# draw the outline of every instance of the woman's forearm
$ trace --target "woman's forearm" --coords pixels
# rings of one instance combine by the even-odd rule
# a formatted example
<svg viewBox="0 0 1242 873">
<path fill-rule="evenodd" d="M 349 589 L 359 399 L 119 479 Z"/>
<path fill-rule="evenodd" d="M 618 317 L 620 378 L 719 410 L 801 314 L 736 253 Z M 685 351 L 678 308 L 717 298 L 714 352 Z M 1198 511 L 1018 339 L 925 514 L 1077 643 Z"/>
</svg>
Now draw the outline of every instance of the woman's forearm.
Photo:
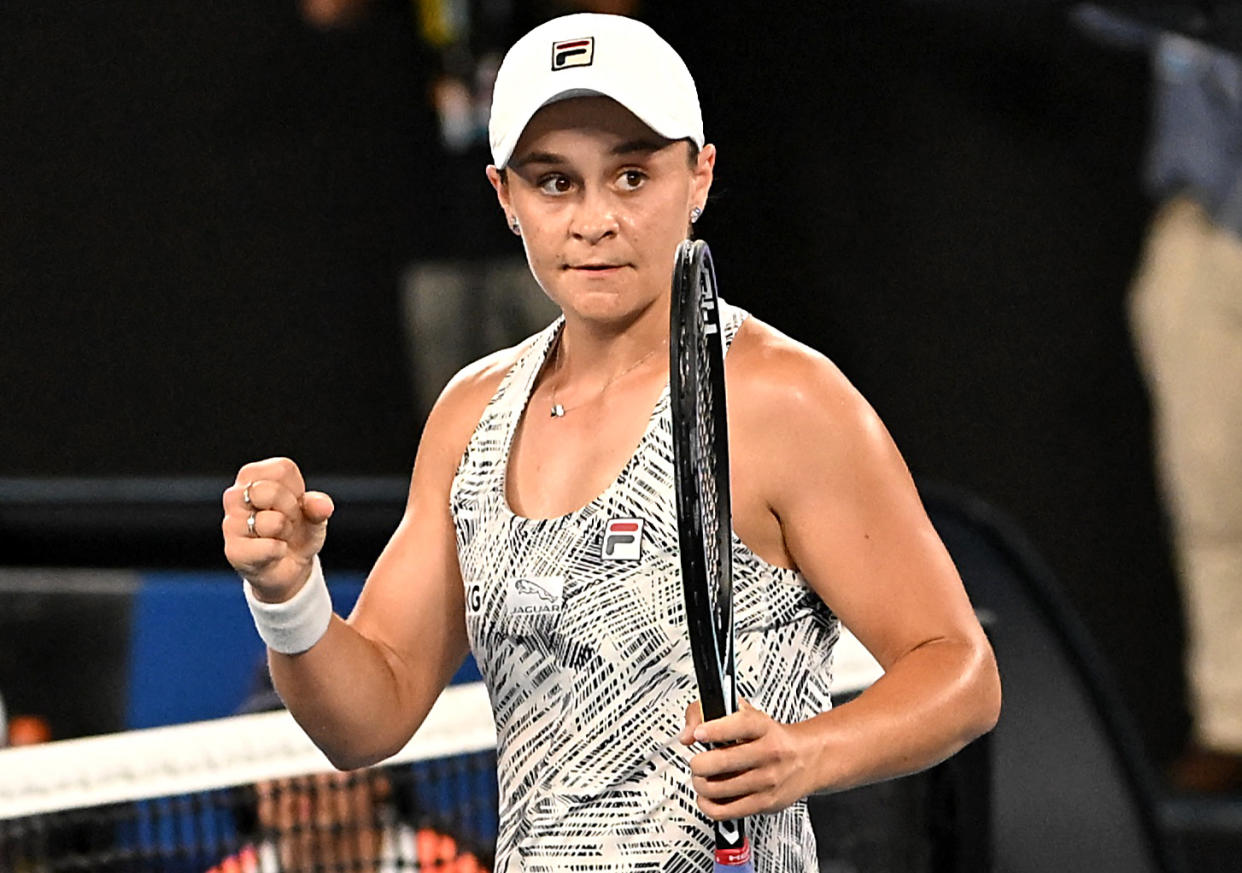
<svg viewBox="0 0 1242 873">
<path fill-rule="evenodd" d="M 930 641 L 899 658 L 880 679 L 856 698 L 794 727 L 805 744 L 816 790 L 836 791 L 920 771 L 941 762 L 993 727 L 999 715 L 1001 691 L 995 662 L 987 642 L 943 639 Z"/>
</svg>

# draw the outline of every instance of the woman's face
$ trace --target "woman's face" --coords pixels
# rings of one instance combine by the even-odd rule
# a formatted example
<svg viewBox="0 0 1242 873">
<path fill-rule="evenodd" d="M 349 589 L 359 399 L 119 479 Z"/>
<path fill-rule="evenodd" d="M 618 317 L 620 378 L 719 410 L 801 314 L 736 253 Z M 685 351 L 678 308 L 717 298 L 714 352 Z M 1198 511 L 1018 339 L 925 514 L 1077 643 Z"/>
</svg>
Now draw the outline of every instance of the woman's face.
<svg viewBox="0 0 1242 873">
<path fill-rule="evenodd" d="M 511 158 L 505 182 L 493 166 L 487 169 L 505 212 L 518 220 L 530 267 L 547 294 L 567 312 L 592 320 L 618 320 L 669 294 L 675 249 L 686 236 L 691 208 L 704 204 L 711 182 L 715 156 L 714 146 L 704 146 L 692 166 L 688 142 L 662 139 L 617 102 L 600 96 L 564 100 L 542 108 L 526 127 Z"/>
</svg>

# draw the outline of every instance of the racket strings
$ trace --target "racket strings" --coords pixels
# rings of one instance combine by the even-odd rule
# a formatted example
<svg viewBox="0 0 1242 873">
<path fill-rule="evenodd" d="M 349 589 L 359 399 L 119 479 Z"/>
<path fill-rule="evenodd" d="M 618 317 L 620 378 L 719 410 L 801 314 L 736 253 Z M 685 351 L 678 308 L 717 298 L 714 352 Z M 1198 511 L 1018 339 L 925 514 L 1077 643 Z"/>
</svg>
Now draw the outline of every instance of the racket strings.
<svg viewBox="0 0 1242 873">
<path fill-rule="evenodd" d="M 708 579 L 719 579 L 721 571 L 719 500 L 718 486 L 719 462 L 715 448 L 715 417 L 713 385 L 714 364 L 710 343 L 716 338 L 706 330 L 701 309 L 696 306 L 693 315 L 699 323 L 695 332 L 695 354 L 696 362 L 695 399 L 696 419 L 694 433 L 695 465 L 701 497 L 700 508 L 704 549 L 704 567 Z M 721 606 L 717 586 L 709 586 L 712 613 L 719 628 Z"/>
</svg>

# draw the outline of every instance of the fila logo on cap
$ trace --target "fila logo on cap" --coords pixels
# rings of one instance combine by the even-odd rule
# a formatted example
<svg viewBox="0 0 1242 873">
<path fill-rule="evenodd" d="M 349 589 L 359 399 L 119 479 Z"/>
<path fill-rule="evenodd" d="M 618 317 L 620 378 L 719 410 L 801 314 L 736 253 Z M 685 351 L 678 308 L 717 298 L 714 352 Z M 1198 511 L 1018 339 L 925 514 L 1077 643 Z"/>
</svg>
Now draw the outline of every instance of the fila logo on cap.
<svg viewBox="0 0 1242 873">
<path fill-rule="evenodd" d="M 594 38 L 588 37 L 564 41 L 554 42 L 552 48 L 552 70 L 555 71 L 571 67 L 592 65 L 593 60 Z"/>
<path fill-rule="evenodd" d="M 641 548 L 643 520 L 634 518 L 627 519 L 613 519 L 608 521 L 602 546 L 601 560 L 639 560 L 641 556 Z"/>
</svg>

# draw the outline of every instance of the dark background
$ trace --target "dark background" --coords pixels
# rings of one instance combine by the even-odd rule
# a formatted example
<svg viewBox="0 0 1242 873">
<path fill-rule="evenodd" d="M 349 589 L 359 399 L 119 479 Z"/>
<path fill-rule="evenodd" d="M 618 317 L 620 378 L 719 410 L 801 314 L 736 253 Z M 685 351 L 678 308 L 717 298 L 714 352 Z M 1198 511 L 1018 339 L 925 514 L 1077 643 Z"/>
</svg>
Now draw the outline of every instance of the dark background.
<svg viewBox="0 0 1242 873">
<path fill-rule="evenodd" d="M 699 231 L 712 243 L 725 296 L 832 357 L 879 410 L 918 478 L 964 487 L 1011 514 L 1048 560 L 1105 652 L 1154 757 L 1168 758 L 1185 733 L 1179 608 L 1151 466 L 1147 401 L 1131 356 L 1124 304 L 1151 206 L 1140 189 L 1149 71 L 1144 56 L 1105 48 L 1076 33 L 1059 5 L 888 2 L 867 4 L 651 3 L 648 18 L 682 52 L 698 79 L 709 138 L 720 147 L 717 184 Z M 292 3 L 186 2 L 95 4 L 49 0 L 0 8 L 0 478 L 192 476 L 226 485 L 243 461 L 288 453 L 313 477 L 406 476 L 421 426 L 398 313 L 398 275 L 411 261 L 462 248 L 460 214 L 476 215 L 481 252 L 508 245 L 479 164 L 466 182 L 440 151 L 426 96 L 428 62 L 405 3 L 379 1 L 368 18 L 347 31 L 319 32 L 301 21 Z M 56 563 L 65 553 L 50 546 L 38 555 L 12 545 L 21 562 Z M 215 524 L 202 533 L 215 559 Z"/>
</svg>

